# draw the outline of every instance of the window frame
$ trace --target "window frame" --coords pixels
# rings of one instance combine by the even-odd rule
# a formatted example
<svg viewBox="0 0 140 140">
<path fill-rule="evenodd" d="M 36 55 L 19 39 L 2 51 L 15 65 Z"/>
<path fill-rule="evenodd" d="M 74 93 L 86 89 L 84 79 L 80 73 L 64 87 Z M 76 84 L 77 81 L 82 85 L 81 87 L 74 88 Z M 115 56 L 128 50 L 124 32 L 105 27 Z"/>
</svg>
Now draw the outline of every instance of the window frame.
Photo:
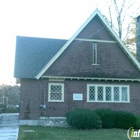
<svg viewBox="0 0 140 140">
<path fill-rule="evenodd" d="M 93 42 L 93 64 L 91 65 L 98 65 L 97 54 L 97 42 Z"/>
<path fill-rule="evenodd" d="M 130 103 L 130 86 L 128 85 L 121 85 L 113 84 L 115 85 L 107 84 L 87 84 L 87 102 L 93 102 L 108 103 Z M 89 88 L 90 86 L 94 86 L 95 88 L 95 100 L 89 100 Z M 103 101 L 96 100 L 98 99 L 98 97 L 97 86 L 98 87 L 103 87 Z M 114 87 L 119 87 L 119 101 L 114 101 L 114 90 L 113 92 L 114 88 L 113 90 Z M 111 101 L 107 101 L 106 98 L 106 87 L 111 87 Z M 121 88 L 123 87 L 126 87 L 127 89 L 127 101 L 123 101 L 122 99 L 122 95 L 123 93 Z"/>
<path fill-rule="evenodd" d="M 48 83 L 48 102 L 64 102 L 64 83 Z M 58 85 L 62 86 L 62 99 L 60 100 L 52 100 L 50 99 L 51 95 L 50 97 L 51 91 L 51 86 L 54 85 Z"/>
</svg>

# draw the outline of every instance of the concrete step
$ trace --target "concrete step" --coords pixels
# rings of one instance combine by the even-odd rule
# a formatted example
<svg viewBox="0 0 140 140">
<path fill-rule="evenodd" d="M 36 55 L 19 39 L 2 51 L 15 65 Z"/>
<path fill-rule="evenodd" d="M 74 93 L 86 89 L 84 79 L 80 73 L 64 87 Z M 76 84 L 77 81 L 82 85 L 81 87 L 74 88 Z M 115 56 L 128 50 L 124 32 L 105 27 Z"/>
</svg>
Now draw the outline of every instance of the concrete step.
<svg viewBox="0 0 140 140">
<path fill-rule="evenodd" d="M 17 140 L 18 136 L 18 133 L 19 127 L 14 127 L 16 126 L 12 127 L 0 127 L 0 140 Z"/>
<path fill-rule="evenodd" d="M 2 117 L 1 119 L 2 121 L 9 120 L 9 121 L 12 120 L 18 120 L 18 118 L 14 117 L 7 118 L 3 117 L 5 118 Z"/>
<path fill-rule="evenodd" d="M 3 113 L 2 115 L 1 113 L 0 124 L 1 127 L 12 126 L 18 126 L 19 125 L 19 121 L 18 118 L 19 114 L 17 113 Z"/>
<path fill-rule="evenodd" d="M 7 124 L 15 123 L 19 123 L 19 120 L 3 120 L 2 119 L 1 124 L 6 124 L 9 123 Z"/>
<path fill-rule="evenodd" d="M 0 128 L 1 126 L 4 127 L 15 126 L 19 126 L 19 123 L 8 123 L 10 124 L 6 123 L 0 123 Z"/>
<path fill-rule="evenodd" d="M 19 126 L 19 123 L 12 123 L 10 124 L 0 124 L 0 127 L 10 127 L 15 126 Z M 1 139 L 0 138 L 0 140 L 1 140 Z"/>
<path fill-rule="evenodd" d="M 0 138 L 4 137 L 9 138 L 7 137 L 13 138 L 17 137 L 16 134 L 15 134 L 12 132 L 13 133 L 9 132 L 8 131 L 9 135 L 8 137 L 6 133 L 0 134 Z M 2 138 L 1 140 L 3 140 Z"/>
<path fill-rule="evenodd" d="M 9 120 L 18 120 L 19 114 L 17 113 L 5 113 L 1 114 L 1 119 L 2 121 Z"/>
<path fill-rule="evenodd" d="M 16 140 L 18 139 L 14 137 L 16 136 L 3 136 L 5 137 L 0 137 L 0 140 Z"/>
</svg>

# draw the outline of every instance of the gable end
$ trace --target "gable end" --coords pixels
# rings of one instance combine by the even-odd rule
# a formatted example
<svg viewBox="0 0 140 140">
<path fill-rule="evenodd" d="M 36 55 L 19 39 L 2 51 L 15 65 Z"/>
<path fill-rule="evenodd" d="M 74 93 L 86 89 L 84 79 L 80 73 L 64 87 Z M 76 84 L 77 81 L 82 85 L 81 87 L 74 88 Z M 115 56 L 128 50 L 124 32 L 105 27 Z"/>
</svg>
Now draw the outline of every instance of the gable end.
<svg viewBox="0 0 140 140">
<path fill-rule="evenodd" d="M 115 32 L 111 27 L 107 21 L 104 17 L 100 12 L 97 8 L 93 13 L 85 22 L 78 30 L 66 43 L 56 54 L 47 64 L 36 76 L 37 79 L 39 79 L 45 72 L 56 60 L 64 51 L 72 42 L 74 40 L 79 38 L 76 38 L 79 34 L 86 26 L 93 18 L 97 15 L 105 26 L 107 30 L 111 33 L 112 37 L 116 39 L 115 40 L 119 43 L 119 45 L 122 49 L 127 55 L 129 58 L 137 68 L 139 71 L 140 69 L 140 65 L 136 58 L 134 57 L 125 45 L 118 36 Z"/>
</svg>

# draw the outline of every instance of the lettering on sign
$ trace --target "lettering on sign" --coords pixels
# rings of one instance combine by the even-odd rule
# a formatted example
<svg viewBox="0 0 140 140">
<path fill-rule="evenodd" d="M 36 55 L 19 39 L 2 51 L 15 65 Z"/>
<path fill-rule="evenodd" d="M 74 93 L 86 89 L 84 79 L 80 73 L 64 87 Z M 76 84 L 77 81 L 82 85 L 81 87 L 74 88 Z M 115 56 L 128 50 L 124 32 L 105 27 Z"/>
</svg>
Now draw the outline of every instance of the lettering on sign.
<svg viewBox="0 0 140 140">
<path fill-rule="evenodd" d="M 83 100 L 83 94 L 81 93 L 73 93 L 73 100 Z"/>
</svg>

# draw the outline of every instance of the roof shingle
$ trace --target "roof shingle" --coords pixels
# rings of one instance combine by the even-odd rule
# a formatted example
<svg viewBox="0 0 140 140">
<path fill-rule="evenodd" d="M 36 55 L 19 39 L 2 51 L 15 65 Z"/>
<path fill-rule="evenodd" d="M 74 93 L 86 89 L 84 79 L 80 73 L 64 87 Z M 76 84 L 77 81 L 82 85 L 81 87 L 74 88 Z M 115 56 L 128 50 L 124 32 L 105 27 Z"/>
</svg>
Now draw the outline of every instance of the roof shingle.
<svg viewBox="0 0 140 140">
<path fill-rule="evenodd" d="M 15 63 L 14 76 L 14 77 L 19 78 L 34 78 L 52 58 L 63 46 L 67 41 L 68 40 L 56 39 L 43 38 L 27 37 L 17 36 L 16 47 Z"/>
</svg>

